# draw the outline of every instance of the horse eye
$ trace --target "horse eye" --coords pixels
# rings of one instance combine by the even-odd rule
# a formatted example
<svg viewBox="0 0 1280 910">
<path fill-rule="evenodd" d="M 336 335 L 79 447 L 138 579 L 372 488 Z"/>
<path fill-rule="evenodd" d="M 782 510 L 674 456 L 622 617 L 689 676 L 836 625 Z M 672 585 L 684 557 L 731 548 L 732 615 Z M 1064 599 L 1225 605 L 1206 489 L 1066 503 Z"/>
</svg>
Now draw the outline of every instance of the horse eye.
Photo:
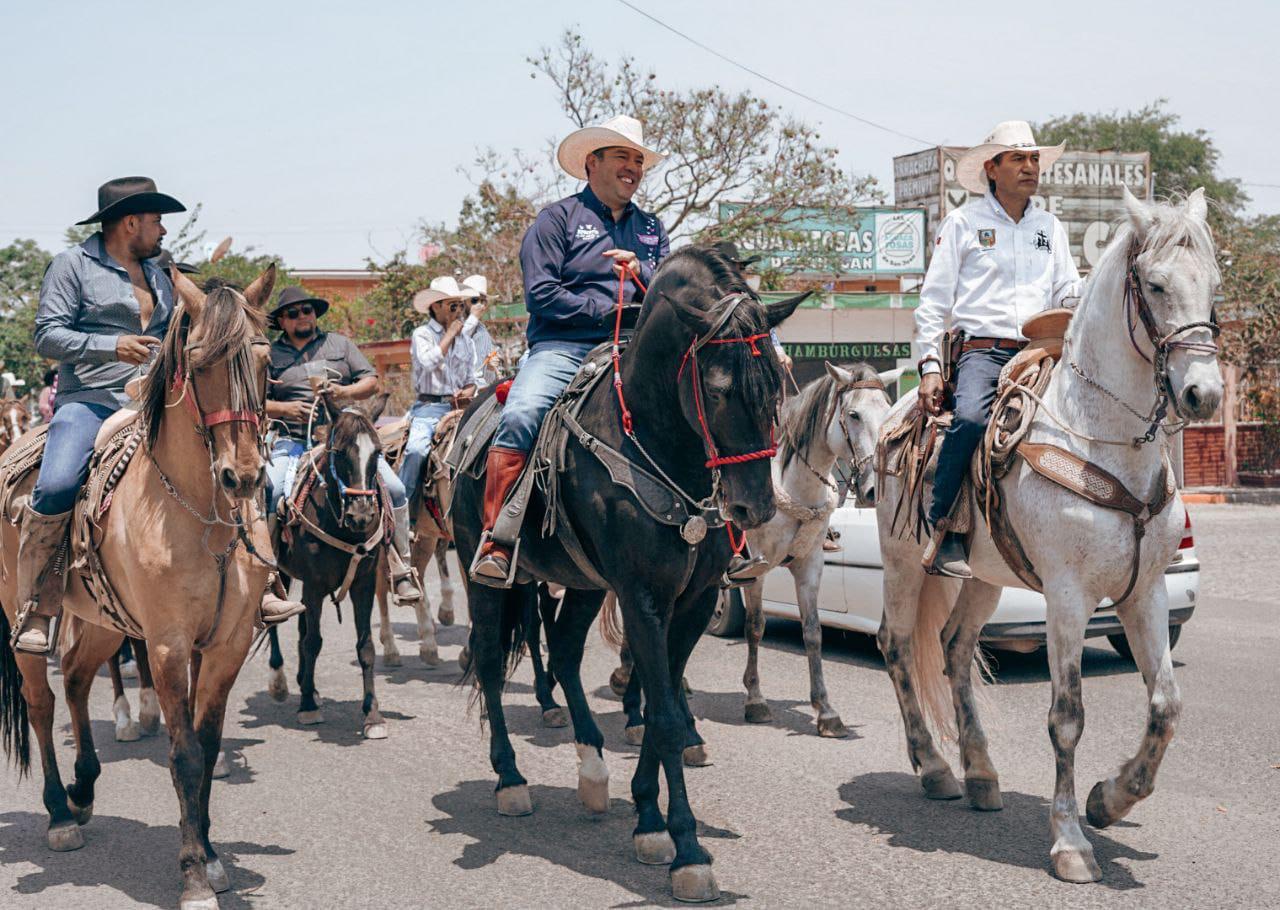
<svg viewBox="0 0 1280 910">
<path fill-rule="evenodd" d="M 1148 282 L 1149 288 L 1152 293 L 1157 294 L 1163 294 L 1165 290 L 1163 286 L 1152 282 Z"/>
<path fill-rule="evenodd" d="M 851 420 L 860 421 L 860 415 L 858 411 L 854 410 L 849 410 L 849 417 Z"/>
</svg>

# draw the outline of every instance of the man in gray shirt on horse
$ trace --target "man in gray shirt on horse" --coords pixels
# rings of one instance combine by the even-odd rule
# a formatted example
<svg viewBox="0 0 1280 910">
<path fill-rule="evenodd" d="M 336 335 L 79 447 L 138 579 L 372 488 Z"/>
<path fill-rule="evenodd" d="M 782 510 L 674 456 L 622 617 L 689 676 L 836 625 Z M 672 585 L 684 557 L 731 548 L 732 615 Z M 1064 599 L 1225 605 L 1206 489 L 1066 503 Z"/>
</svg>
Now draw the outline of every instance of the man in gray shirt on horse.
<svg viewBox="0 0 1280 910">
<path fill-rule="evenodd" d="M 151 260 L 161 253 L 162 214 L 186 211 L 177 199 L 157 191 L 155 182 L 143 176 L 111 179 L 98 189 L 98 211 L 78 224 L 101 223 L 101 229 L 79 245 L 56 256 L 44 276 L 35 326 L 35 344 L 38 354 L 59 362 L 58 392 L 36 484 L 23 518 L 19 541 L 17 590 L 20 613 L 12 644 L 16 650 L 39 654 L 51 651 L 50 622 L 61 609 L 61 585 L 49 582 L 48 573 L 62 571 L 52 560 L 66 534 L 76 497 L 87 475 L 97 433 L 105 420 L 131 401 L 125 384 L 142 376 L 156 346 L 165 335 L 174 309 L 174 291 L 168 274 Z M 263 599 L 262 617 L 265 622 L 278 622 L 303 608 L 268 594 Z"/>
</svg>

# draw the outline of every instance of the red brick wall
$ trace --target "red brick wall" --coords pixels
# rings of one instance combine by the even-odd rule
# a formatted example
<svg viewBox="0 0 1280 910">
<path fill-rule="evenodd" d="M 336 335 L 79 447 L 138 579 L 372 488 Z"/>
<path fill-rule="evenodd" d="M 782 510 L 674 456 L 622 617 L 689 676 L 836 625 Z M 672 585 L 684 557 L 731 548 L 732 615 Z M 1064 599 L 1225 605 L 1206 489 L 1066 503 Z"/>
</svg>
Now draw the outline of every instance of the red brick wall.
<svg viewBox="0 0 1280 910">
<path fill-rule="evenodd" d="M 1184 487 L 1221 486 L 1226 484 L 1223 445 L 1223 428 L 1221 424 L 1199 424 L 1188 427 L 1183 434 Z M 1244 467 L 1258 455 L 1262 440 L 1258 424 L 1240 422 L 1237 426 L 1237 467 Z"/>
</svg>

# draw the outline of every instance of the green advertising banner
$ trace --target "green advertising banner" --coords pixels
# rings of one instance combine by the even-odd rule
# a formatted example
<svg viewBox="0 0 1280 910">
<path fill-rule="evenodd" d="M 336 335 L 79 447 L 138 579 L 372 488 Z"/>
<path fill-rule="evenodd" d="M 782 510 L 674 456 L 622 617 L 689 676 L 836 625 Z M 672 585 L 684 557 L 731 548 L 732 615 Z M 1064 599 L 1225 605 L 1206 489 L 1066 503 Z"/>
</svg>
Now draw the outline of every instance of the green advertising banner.
<svg viewBox="0 0 1280 910">
<path fill-rule="evenodd" d="M 862 208 L 849 212 L 804 207 L 787 210 L 778 223 L 761 227 L 740 237 L 738 247 L 745 255 L 762 257 L 756 268 L 857 276 L 868 275 L 924 274 L 925 268 L 925 214 L 922 209 Z M 722 203 L 719 210 L 721 222 L 732 220 L 744 208 L 738 203 Z"/>
</svg>

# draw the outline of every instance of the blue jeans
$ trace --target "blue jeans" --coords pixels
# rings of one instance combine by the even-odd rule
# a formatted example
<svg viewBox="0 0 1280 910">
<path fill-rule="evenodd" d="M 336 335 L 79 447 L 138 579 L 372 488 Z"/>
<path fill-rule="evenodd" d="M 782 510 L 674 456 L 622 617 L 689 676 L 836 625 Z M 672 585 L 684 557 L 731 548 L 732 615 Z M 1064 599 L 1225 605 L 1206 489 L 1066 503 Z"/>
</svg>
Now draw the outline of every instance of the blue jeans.
<svg viewBox="0 0 1280 910">
<path fill-rule="evenodd" d="M 297 464 L 307 449 L 301 442 L 287 438 L 278 438 L 274 444 L 271 453 L 271 460 L 267 468 L 267 482 L 266 499 L 269 514 L 275 514 L 281 500 L 293 487 Z M 383 456 L 379 453 L 377 471 L 379 479 L 387 489 L 393 508 L 400 508 L 407 505 L 406 489 Z"/>
<path fill-rule="evenodd" d="M 409 435 L 403 455 L 399 471 L 399 480 L 407 490 L 414 490 L 420 485 L 422 468 L 430 451 L 435 429 L 442 417 L 452 409 L 448 402 L 431 403 L 419 402 L 414 404 L 409 413 L 411 423 Z"/>
<path fill-rule="evenodd" d="M 944 435 L 938 457 L 929 520 L 933 526 L 950 512 L 970 465 L 972 457 L 984 435 L 994 400 L 1000 371 L 1017 351 L 994 349 L 973 350 L 962 354 L 957 364 L 954 417 L 952 423 Z"/>
<path fill-rule="evenodd" d="M 46 444 L 31 502 L 32 509 L 43 515 L 54 515 L 64 513 L 72 509 L 77 495 L 87 476 L 95 438 L 102 424 L 117 408 L 100 404 L 72 401 L 57 407 L 49 426 Z"/>
<path fill-rule="evenodd" d="M 532 449 L 545 416 L 576 373 L 589 352 L 596 346 L 594 342 L 553 341 L 538 342 L 529 349 L 527 360 L 518 372 L 509 392 L 501 417 L 500 427 L 493 443 L 494 447 L 528 453 Z"/>
</svg>

